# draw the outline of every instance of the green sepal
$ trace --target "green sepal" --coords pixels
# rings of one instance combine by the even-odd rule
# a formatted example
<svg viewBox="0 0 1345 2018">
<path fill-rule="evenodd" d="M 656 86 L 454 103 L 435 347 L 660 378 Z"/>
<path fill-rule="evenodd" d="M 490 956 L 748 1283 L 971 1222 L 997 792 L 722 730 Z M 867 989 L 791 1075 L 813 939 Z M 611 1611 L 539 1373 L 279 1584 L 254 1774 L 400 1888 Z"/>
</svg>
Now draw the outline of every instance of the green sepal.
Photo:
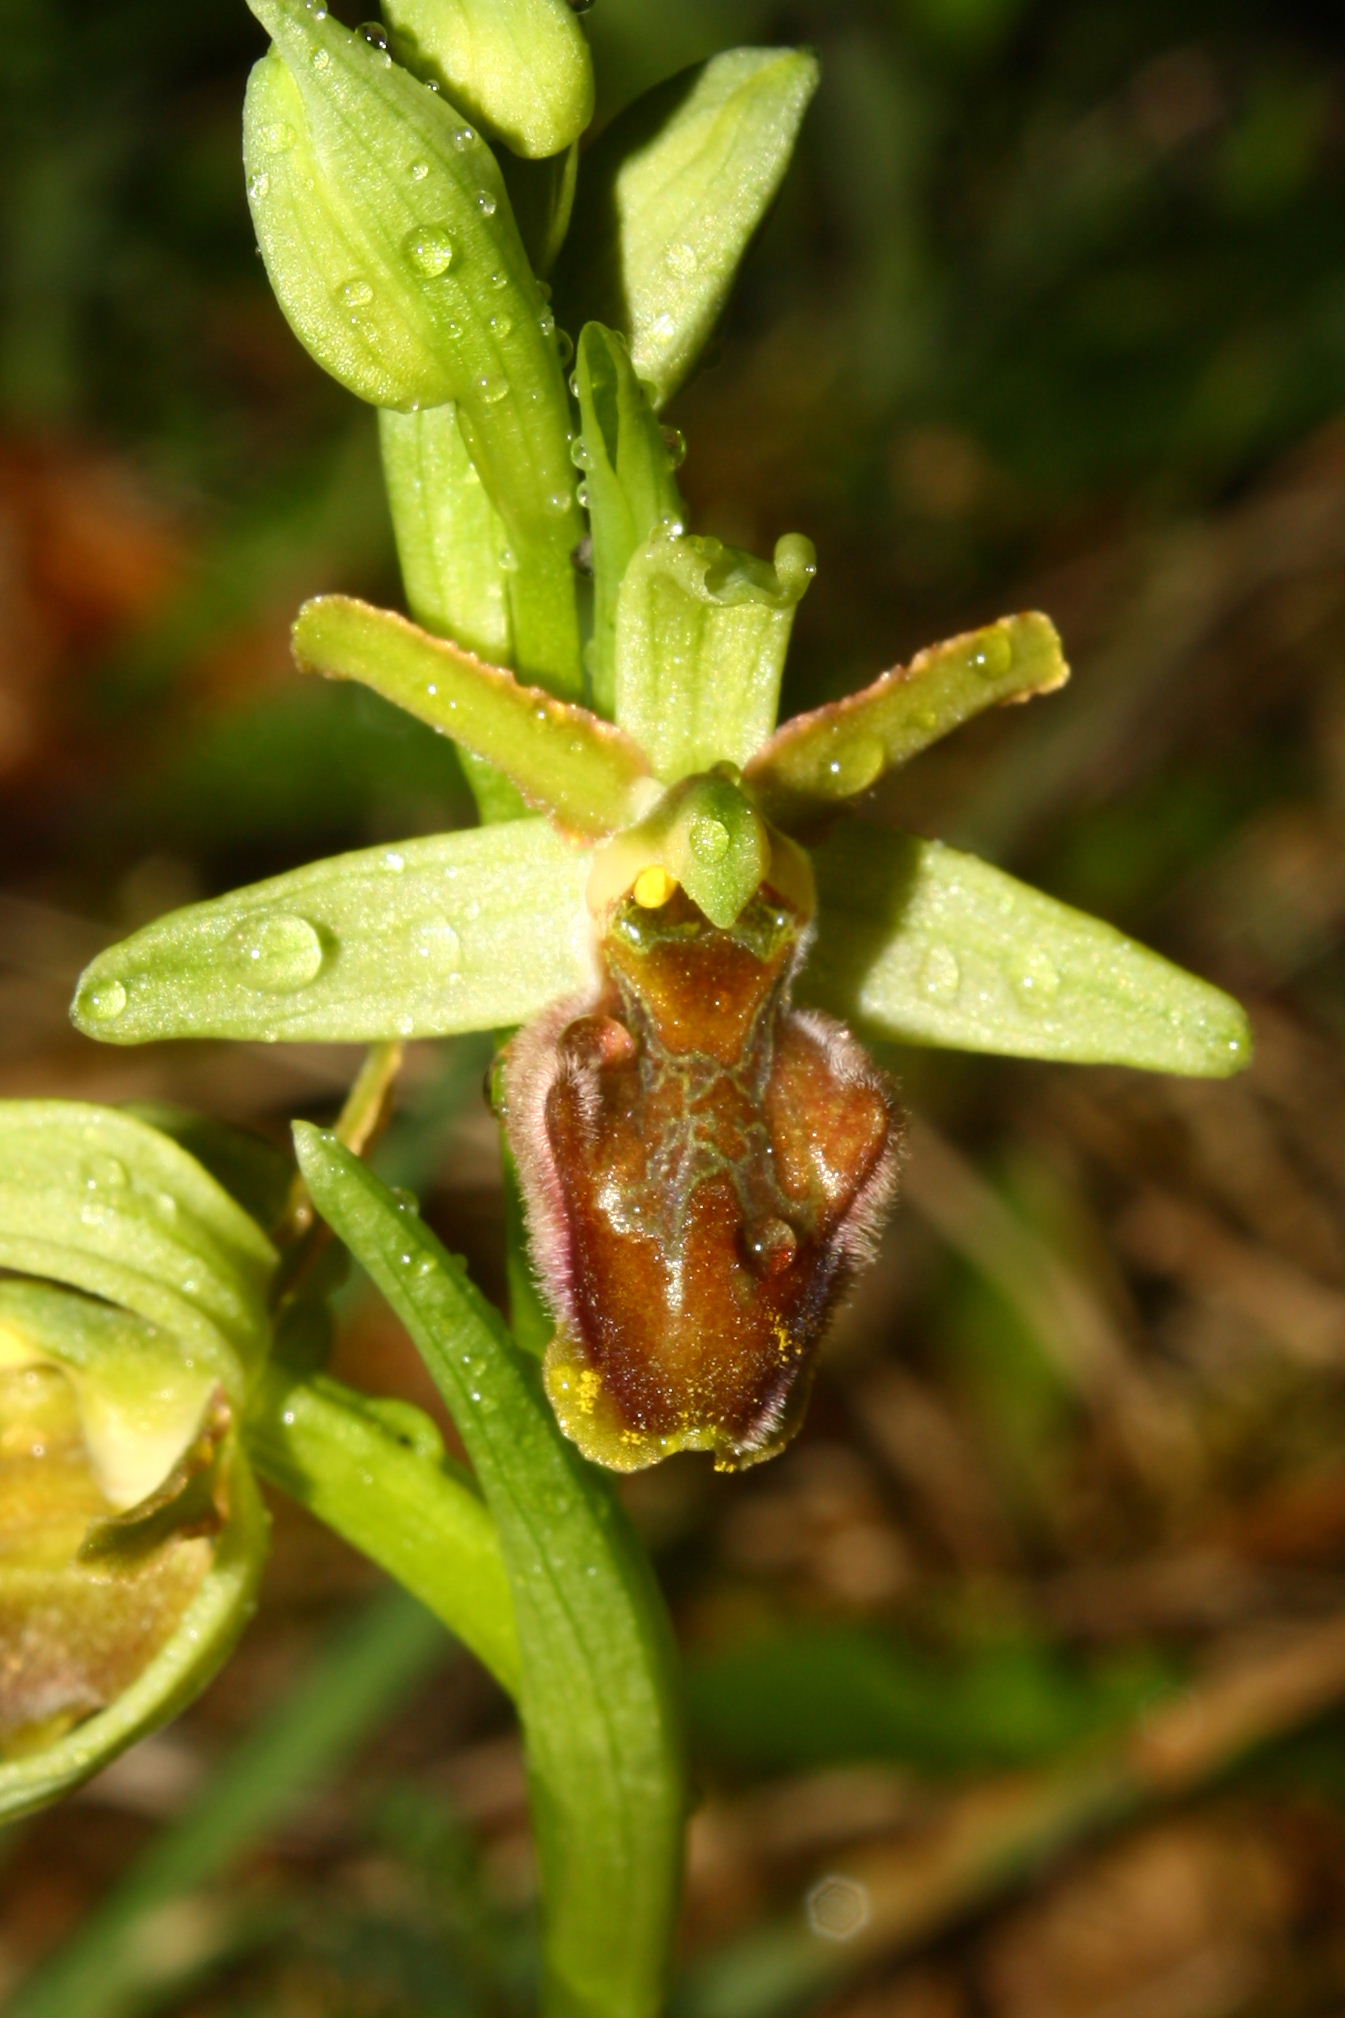
<svg viewBox="0 0 1345 2018">
<path fill-rule="evenodd" d="M 748 48 L 725 52 L 657 86 L 614 120 L 586 156 L 573 231 L 557 270 L 557 298 L 571 328 L 588 319 L 602 322 L 626 335 L 637 375 L 651 384 L 655 406 L 661 406 L 687 377 L 714 326 L 744 252 L 781 183 L 819 73 L 815 58 L 801 50 Z"/>
<path fill-rule="evenodd" d="M 747 771 L 769 817 L 785 827 L 869 790 L 888 769 L 900 765 L 986 707 L 1055 690 L 1069 675 L 1055 628 L 1044 615 L 1029 613 L 1010 617 L 919 652 L 908 665 L 886 673 L 864 689 L 786 722 L 754 756 Z"/>
<path fill-rule="evenodd" d="M 166 916 L 98 955 L 80 978 L 72 1014 L 81 1030 L 105 1041 L 133 1043 L 168 1037 L 350 1041 L 437 1036 L 512 1026 L 528 1020 L 558 996 L 593 987 L 594 971 L 586 888 L 590 856 L 567 845 L 543 819 L 530 819 L 372 848 L 318 862 Z"/>
<path fill-rule="evenodd" d="M 1085 1063 L 1110 1063 L 1198 1076 L 1226 1077 L 1250 1063 L 1253 1042 L 1244 1011 L 1232 998 L 1097 919 L 1072 909 L 972 856 L 940 844 L 847 819 L 812 856 L 821 898 L 817 941 L 800 992 L 873 1035 L 901 1042 Z"/>
<path fill-rule="evenodd" d="M 435 82 L 483 131 L 521 157 L 534 158 L 556 155 L 576 141 L 592 119 L 594 95 L 592 63 L 586 36 L 568 0 L 384 0 L 394 54 L 417 76 Z"/>
<path fill-rule="evenodd" d="M 128 1312 L 41 1282 L 0 1281 L 0 1368 L 52 1362 L 64 1368 L 76 1393 L 84 1441 L 101 1491 L 113 1511 L 122 1512 L 144 1500 L 161 1485 L 198 1433 L 217 1381 L 214 1369 L 188 1359 L 177 1336 Z"/>
<path fill-rule="evenodd" d="M 323 368 L 373 405 L 408 411 L 455 402 L 464 442 L 506 529 L 515 661 L 557 692 L 580 690 L 578 616 L 570 554 L 582 531 L 568 454 L 569 412 L 550 315 L 515 226 L 500 170 L 490 150 L 447 102 L 392 63 L 386 52 L 299 0 L 251 0 L 276 46 L 252 71 L 245 108 L 244 149 L 255 229 L 276 297 L 294 330 Z"/>
<path fill-rule="evenodd" d="M 237 1400 L 270 1341 L 266 1297 L 277 1256 L 268 1239 L 222 1187 L 174 1141 L 126 1114 L 83 1103 L 53 1100 L 0 1102 L 0 1267 L 72 1285 L 139 1315 L 175 1337 L 185 1365 L 194 1366 Z"/>
<path fill-rule="evenodd" d="M 676 527 L 656 533 L 631 555 L 618 593 L 615 631 L 615 720 L 644 750 L 657 776 L 668 783 L 726 761 L 742 767 L 770 732 L 776 716 L 781 675 L 796 606 L 815 574 L 814 549 L 803 535 L 786 535 L 777 542 L 773 566 L 709 537 L 686 535 Z"/>
<path fill-rule="evenodd" d="M 11 1821 L 61 1796 L 102 1768 L 133 1743 L 178 1713 L 207 1685 L 227 1657 L 251 1614 L 268 1543 L 269 1520 L 235 1432 L 228 1432 L 216 1461 L 215 1497 L 224 1519 L 210 1543 L 211 1561 L 168 1638 L 132 1682 L 106 1706 L 51 1741 L 0 1765 L 0 1821 Z"/>
<path fill-rule="evenodd" d="M 600 324 L 590 323 L 581 331 L 575 355 L 574 385 L 579 404 L 581 427 L 574 454 L 584 473 L 593 554 L 594 618 L 587 659 L 597 712 L 611 716 L 615 705 L 615 628 L 618 591 L 633 553 L 659 529 L 683 525 L 684 509 L 673 471 L 673 459 L 646 392 L 636 376 L 624 338 Z"/>
<path fill-rule="evenodd" d="M 496 665 L 510 665 L 513 654 L 508 599 L 508 577 L 499 559 L 508 547 L 508 535 L 463 440 L 455 404 L 406 413 L 385 409 L 378 414 L 384 480 L 408 606 L 418 623 Z"/>
<path fill-rule="evenodd" d="M 607 835 L 631 819 L 648 768 L 641 750 L 618 729 L 582 708 L 559 701 L 423 630 L 398 615 L 346 596 L 317 597 L 302 607 L 292 632 L 295 656 L 302 669 L 361 682 L 493 764 L 515 784 L 527 802 L 572 833 L 591 836 Z"/>
<path fill-rule="evenodd" d="M 332 1136 L 300 1122 L 294 1131 L 300 1166 L 316 1206 L 371 1276 L 416 1343 L 453 1416 L 498 1530 L 513 1593 L 521 1655 L 519 1709 L 525 1731 L 543 1899 L 547 2010 L 654 2018 L 665 2009 L 667 1952 L 678 1886 L 684 1807 L 680 1729 L 667 1624 L 647 1560 L 602 1472 L 586 1463 L 559 1430 L 541 1393 L 536 1366 L 515 1346 L 498 1314 L 419 1218 L 399 1212 L 393 1194 Z"/>
</svg>

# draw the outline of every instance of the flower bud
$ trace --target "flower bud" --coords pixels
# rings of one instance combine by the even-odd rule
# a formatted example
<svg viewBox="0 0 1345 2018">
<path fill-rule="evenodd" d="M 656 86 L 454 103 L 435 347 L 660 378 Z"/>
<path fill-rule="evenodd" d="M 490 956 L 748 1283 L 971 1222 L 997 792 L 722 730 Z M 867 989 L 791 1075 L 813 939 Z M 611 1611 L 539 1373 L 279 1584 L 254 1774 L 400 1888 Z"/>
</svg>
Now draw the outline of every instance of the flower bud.
<svg viewBox="0 0 1345 2018">
<path fill-rule="evenodd" d="M 558 154 L 578 138 L 592 118 L 594 94 L 592 65 L 587 40 L 569 0 L 390 0 L 385 10 L 396 55 L 415 74 L 434 81 L 490 138 L 500 140 L 515 154 L 533 159 Z"/>
</svg>

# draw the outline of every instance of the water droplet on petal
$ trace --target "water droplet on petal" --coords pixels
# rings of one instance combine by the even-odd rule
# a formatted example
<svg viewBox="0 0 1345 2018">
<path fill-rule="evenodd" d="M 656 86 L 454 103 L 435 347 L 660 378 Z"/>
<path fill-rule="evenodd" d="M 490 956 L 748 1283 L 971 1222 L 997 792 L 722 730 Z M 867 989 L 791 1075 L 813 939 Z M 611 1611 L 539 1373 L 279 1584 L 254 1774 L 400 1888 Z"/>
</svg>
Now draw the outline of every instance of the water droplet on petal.
<svg viewBox="0 0 1345 2018">
<path fill-rule="evenodd" d="M 886 754 L 883 744 L 876 737 L 861 737 L 841 745 L 826 764 L 826 775 L 832 789 L 840 795 L 848 796 L 860 793 L 874 784 L 885 768 Z"/>
<path fill-rule="evenodd" d="M 397 850 L 390 849 L 384 852 L 382 859 L 382 865 L 384 869 L 394 874 L 401 874 L 406 868 L 406 859 L 404 854 Z"/>
<path fill-rule="evenodd" d="M 322 73 L 329 69 L 331 64 L 331 54 L 324 48 L 320 47 L 313 51 L 311 59 L 312 68 L 317 72 Z"/>
<path fill-rule="evenodd" d="M 453 972 L 460 966 L 462 949 L 459 934 L 446 919 L 427 920 L 416 928 L 412 943 L 417 956 L 433 965 L 437 972 Z"/>
<path fill-rule="evenodd" d="M 1059 992 L 1061 977 L 1053 961 L 1040 948 L 1031 948 L 1016 955 L 1010 971 L 1013 987 L 1021 1003 L 1028 1008 L 1045 1009 L 1052 1003 Z"/>
<path fill-rule="evenodd" d="M 955 1001 L 960 990 L 962 977 L 958 958 L 948 946 L 934 945 L 929 948 L 921 962 L 917 977 L 917 985 L 920 993 L 931 1002 L 947 1005 Z"/>
<path fill-rule="evenodd" d="M 426 162 L 418 160 L 411 163 L 409 170 L 410 179 L 414 182 L 421 182 L 429 176 L 429 167 Z"/>
<path fill-rule="evenodd" d="M 465 151 L 476 144 L 477 136 L 473 129 L 465 125 L 455 129 L 452 137 L 453 145 L 460 151 Z"/>
<path fill-rule="evenodd" d="M 278 121 L 264 127 L 261 132 L 261 141 L 264 148 L 273 155 L 283 154 L 293 146 L 296 136 L 293 128 L 288 122 Z"/>
<path fill-rule="evenodd" d="M 483 375 L 478 381 L 478 391 L 481 398 L 487 405 L 494 405 L 506 398 L 509 390 L 507 379 L 502 376 Z"/>
<path fill-rule="evenodd" d="M 410 264 L 423 278 L 436 278 L 447 272 L 454 258 L 454 246 L 448 234 L 442 227 L 426 225 L 417 227 L 403 239 L 403 249 Z"/>
<path fill-rule="evenodd" d="M 577 468 L 584 471 L 591 470 L 593 460 L 591 450 L 582 436 L 576 436 L 570 443 L 569 451 L 570 459 Z"/>
<path fill-rule="evenodd" d="M 696 272 L 700 265 L 700 255 L 694 246 L 686 242 L 675 242 L 667 248 L 664 256 L 666 265 L 672 272 L 680 277 L 689 277 Z"/>
<path fill-rule="evenodd" d="M 100 1155 L 91 1158 L 84 1167 L 84 1185 L 90 1191 L 108 1190 L 113 1191 L 125 1189 L 128 1182 L 128 1174 L 123 1163 L 116 1156 Z"/>
<path fill-rule="evenodd" d="M 970 662 L 972 669 L 988 680 L 997 679 L 1008 671 L 1013 656 L 1011 641 L 1003 629 L 993 629 L 981 634 L 980 640 L 971 653 Z"/>
<path fill-rule="evenodd" d="M 496 212 L 498 207 L 497 199 L 494 194 L 487 190 L 483 190 L 478 193 L 477 200 L 477 207 L 481 214 L 487 217 L 493 216 Z"/>
<path fill-rule="evenodd" d="M 681 467 L 685 460 L 687 451 L 686 435 L 679 429 L 671 426 L 664 426 L 661 431 L 663 440 L 671 465 L 675 469 Z"/>
<path fill-rule="evenodd" d="M 701 863 L 713 863 L 722 859 L 730 847 L 731 837 L 728 829 L 722 821 L 709 815 L 702 815 L 692 821 L 689 834 L 690 845 L 693 853 Z"/>
<path fill-rule="evenodd" d="M 127 991 L 121 980 L 114 980 L 90 983 L 80 989 L 76 1002 L 76 1008 L 83 1019 L 99 1023 L 112 1023 L 124 1013 L 128 1000 Z"/>
<path fill-rule="evenodd" d="M 280 913 L 240 927 L 235 937 L 243 954 L 247 985 L 271 992 L 290 992 L 310 984 L 319 974 L 325 957 L 320 935 L 308 920 L 295 914 Z"/>
<path fill-rule="evenodd" d="M 383 22 L 371 20 L 360 25 L 357 32 L 367 43 L 380 50 L 386 51 L 388 47 L 388 34 Z"/>
<path fill-rule="evenodd" d="M 744 1230 L 743 1239 L 748 1260 L 755 1272 L 768 1278 L 780 1275 L 793 1264 L 797 1249 L 797 1237 L 792 1227 L 783 1219 L 772 1216 L 749 1224 Z"/>
<path fill-rule="evenodd" d="M 514 325 L 512 319 L 506 315 L 502 314 L 490 317 L 488 325 L 493 335 L 500 341 L 507 339 L 513 332 Z"/>
<path fill-rule="evenodd" d="M 365 307 L 372 301 L 374 291 L 370 282 L 360 276 L 355 276 L 343 283 L 338 292 L 341 302 L 348 308 L 355 310 Z"/>
<path fill-rule="evenodd" d="M 265 171 L 259 171 L 250 176 L 247 183 L 247 192 L 250 200 L 258 202 L 264 199 L 269 192 L 270 182 L 269 174 Z"/>
</svg>

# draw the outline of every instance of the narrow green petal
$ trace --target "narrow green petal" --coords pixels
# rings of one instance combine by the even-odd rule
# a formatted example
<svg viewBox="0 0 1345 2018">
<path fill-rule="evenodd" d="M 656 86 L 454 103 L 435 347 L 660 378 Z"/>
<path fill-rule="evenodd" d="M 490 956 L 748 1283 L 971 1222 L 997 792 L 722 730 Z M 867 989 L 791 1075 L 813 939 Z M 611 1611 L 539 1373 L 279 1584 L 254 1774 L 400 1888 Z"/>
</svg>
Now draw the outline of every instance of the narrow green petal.
<svg viewBox="0 0 1345 2018">
<path fill-rule="evenodd" d="M 315 1203 L 406 1324 L 454 1417 L 498 1530 L 513 1592 L 521 1653 L 519 1706 L 527 1743 L 543 1900 L 548 2012 L 654 2018 L 665 2009 L 666 1950 L 677 1889 L 683 1816 L 680 1741 L 665 1620 L 647 1563 L 606 1477 L 583 1460 L 557 1427 L 542 1395 L 536 1367 L 520 1352 L 496 1313 L 421 1221 L 400 1211 L 387 1188 L 332 1137 L 300 1122 L 295 1131 L 300 1164 Z"/>
<path fill-rule="evenodd" d="M 747 770 L 769 817 L 785 826 L 870 789 L 885 771 L 904 762 L 988 706 L 1050 691 L 1065 683 L 1069 673 L 1055 628 L 1045 616 L 1031 613 L 1010 617 L 919 652 L 908 666 L 895 668 L 855 694 L 786 722 L 755 756 Z"/>
<path fill-rule="evenodd" d="M 504 771 L 529 802 L 573 833 L 594 836 L 610 833 L 634 816 L 636 787 L 649 774 L 641 752 L 626 735 L 583 708 L 561 702 L 415 626 L 398 615 L 344 596 L 325 596 L 303 605 L 293 630 L 294 651 L 302 668 L 332 677 L 359 680 Z"/>
<path fill-rule="evenodd" d="M 199 1693 L 228 1656 L 252 1611 L 267 1544 L 269 1521 L 254 1480 L 235 1446 L 229 1461 L 229 1517 L 215 1544 L 212 1564 L 170 1638 L 135 1681 L 108 1707 L 75 1726 L 65 1737 L 33 1754 L 0 1765 L 0 1821 L 9 1821 L 53 1800 L 86 1779 L 146 1733 L 170 1719 Z"/>
<path fill-rule="evenodd" d="M 581 433 L 575 453 L 584 468 L 593 551 L 594 623 L 588 654 L 595 708 L 610 717 L 615 707 L 615 628 L 618 591 L 633 553 L 661 526 L 681 525 L 685 513 L 674 476 L 672 456 L 647 395 L 636 376 L 623 338 L 599 324 L 589 323 L 581 332 L 576 351 L 574 381 L 580 409 Z"/>
<path fill-rule="evenodd" d="M 724 761 L 743 766 L 770 731 L 777 709 L 780 679 L 796 606 L 816 572 L 812 544 L 801 535 L 787 535 L 777 543 L 773 567 L 711 538 L 687 535 L 675 528 L 656 534 L 630 557 L 618 596 L 615 639 L 615 714 L 618 724 L 643 748 L 658 778 L 670 783 Z"/>
<path fill-rule="evenodd" d="M 272 1358 L 250 1398 L 246 1430 L 247 1451 L 260 1471 L 419 1598 L 477 1655 L 511 1694 L 517 1691 L 519 1659 L 513 1604 L 495 1526 L 470 1478 L 440 1453 L 421 1452 L 378 1415 L 376 1402 L 325 1375 L 303 1376 Z"/>
<path fill-rule="evenodd" d="M 122 1044 L 174 1037 L 348 1041 L 437 1036 L 522 1024 L 559 996 L 593 987 L 594 967 L 586 889 L 590 857 L 562 841 L 545 821 L 530 819 L 383 846 L 325 860 L 165 916 L 98 956 L 80 977 L 73 1017 L 87 1035 Z"/>
<path fill-rule="evenodd" d="M 73 1285 L 135 1313 L 177 1337 L 185 1360 L 194 1359 L 235 1397 L 270 1338 L 265 1298 L 276 1256 L 267 1238 L 226 1192 L 178 1144 L 129 1116 L 84 1102 L 0 1101 L 0 1267 Z"/>
<path fill-rule="evenodd" d="M 499 558 L 508 547 L 508 534 L 485 489 L 463 439 L 455 405 L 447 404 L 410 414 L 384 409 L 379 415 L 382 463 L 407 604 L 418 623 L 496 665 L 513 662 L 506 573 Z"/>
<path fill-rule="evenodd" d="M 1093 917 L 1061 904 L 972 856 L 932 842 L 847 820 L 814 855 L 820 898 L 819 938 L 805 977 L 806 991 L 816 1002 L 878 1036 L 898 1041 L 1087 1063 L 1112 1063 L 1199 1076 L 1226 1076 L 1248 1065 L 1253 1047 L 1245 1013 L 1233 999 Z"/>
<path fill-rule="evenodd" d="M 718 317 L 743 254 L 780 184 L 819 74 L 815 59 L 800 50 L 748 48 L 725 52 L 655 88 L 614 121 L 586 156 L 573 231 L 556 276 L 558 297 L 570 325 L 596 319 L 626 334 L 637 374 L 651 384 L 656 405 L 662 405 L 687 377 Z"/>
<path fill-rule="evenodd" d="M 494 155 L 458 112 L 367 40 L 300 0 L 251 0 L 276 46 L 252 71 L 245 108 L 244 149 L 254 226 L 277 300 L 298 336 L 323 368 L 374 405 L 406 411 L 455 403 L 464 440 L 504 526 L 515 574 L 509 589 L 517 665 L 556 691 L 580 691 L 577 601 L 570 555 L 582 532 L 568 452 L 569 411 L 550 311 L 529 265 Z"/>
<path fill-rule="evenodd" d="M 483 130 L 522 157 L 535 158 L 558 154 L 578 138 L 592 118 L 594 93 L 592 67 L 587 40 L 569 0 L 386 0 L 384 11 L 396 56 L 420 77 L 433 79 Z"/>
</svg>

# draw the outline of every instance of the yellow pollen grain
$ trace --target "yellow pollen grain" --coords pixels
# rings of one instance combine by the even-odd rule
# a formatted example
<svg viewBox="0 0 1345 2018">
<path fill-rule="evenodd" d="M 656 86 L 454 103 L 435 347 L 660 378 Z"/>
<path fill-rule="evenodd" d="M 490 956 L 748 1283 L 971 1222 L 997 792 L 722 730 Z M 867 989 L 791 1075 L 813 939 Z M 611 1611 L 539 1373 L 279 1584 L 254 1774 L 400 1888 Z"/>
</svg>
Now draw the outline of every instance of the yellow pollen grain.
<svg viewBox="0 0 1345 2018">
<path fill-rule="evenodd" d="M 778 1351 L 782 1359 L 787 1360 L 792 1356 L 793 1344 L 789 1331 L 783 1319 L 776 1317 L 773 1321 L 773 1328 Z"/>
<path fill-rule="evenodd" d="M 663 866 L 649 865 L 638 874 L 632 887 L 634 901 L 643 908 L 654 909 L 659 908 L 667 902 L 677 888 L 677 881 Z"/>
<path fill-rule="evenodd" d="M 581 1370 L 575 1384 L 577 1388 L 577 1405 L 582 1414 L 592 1414 L 601 1390 L 602 1382 L 600 1373 L 593 1368 Z"/>
</svg>

